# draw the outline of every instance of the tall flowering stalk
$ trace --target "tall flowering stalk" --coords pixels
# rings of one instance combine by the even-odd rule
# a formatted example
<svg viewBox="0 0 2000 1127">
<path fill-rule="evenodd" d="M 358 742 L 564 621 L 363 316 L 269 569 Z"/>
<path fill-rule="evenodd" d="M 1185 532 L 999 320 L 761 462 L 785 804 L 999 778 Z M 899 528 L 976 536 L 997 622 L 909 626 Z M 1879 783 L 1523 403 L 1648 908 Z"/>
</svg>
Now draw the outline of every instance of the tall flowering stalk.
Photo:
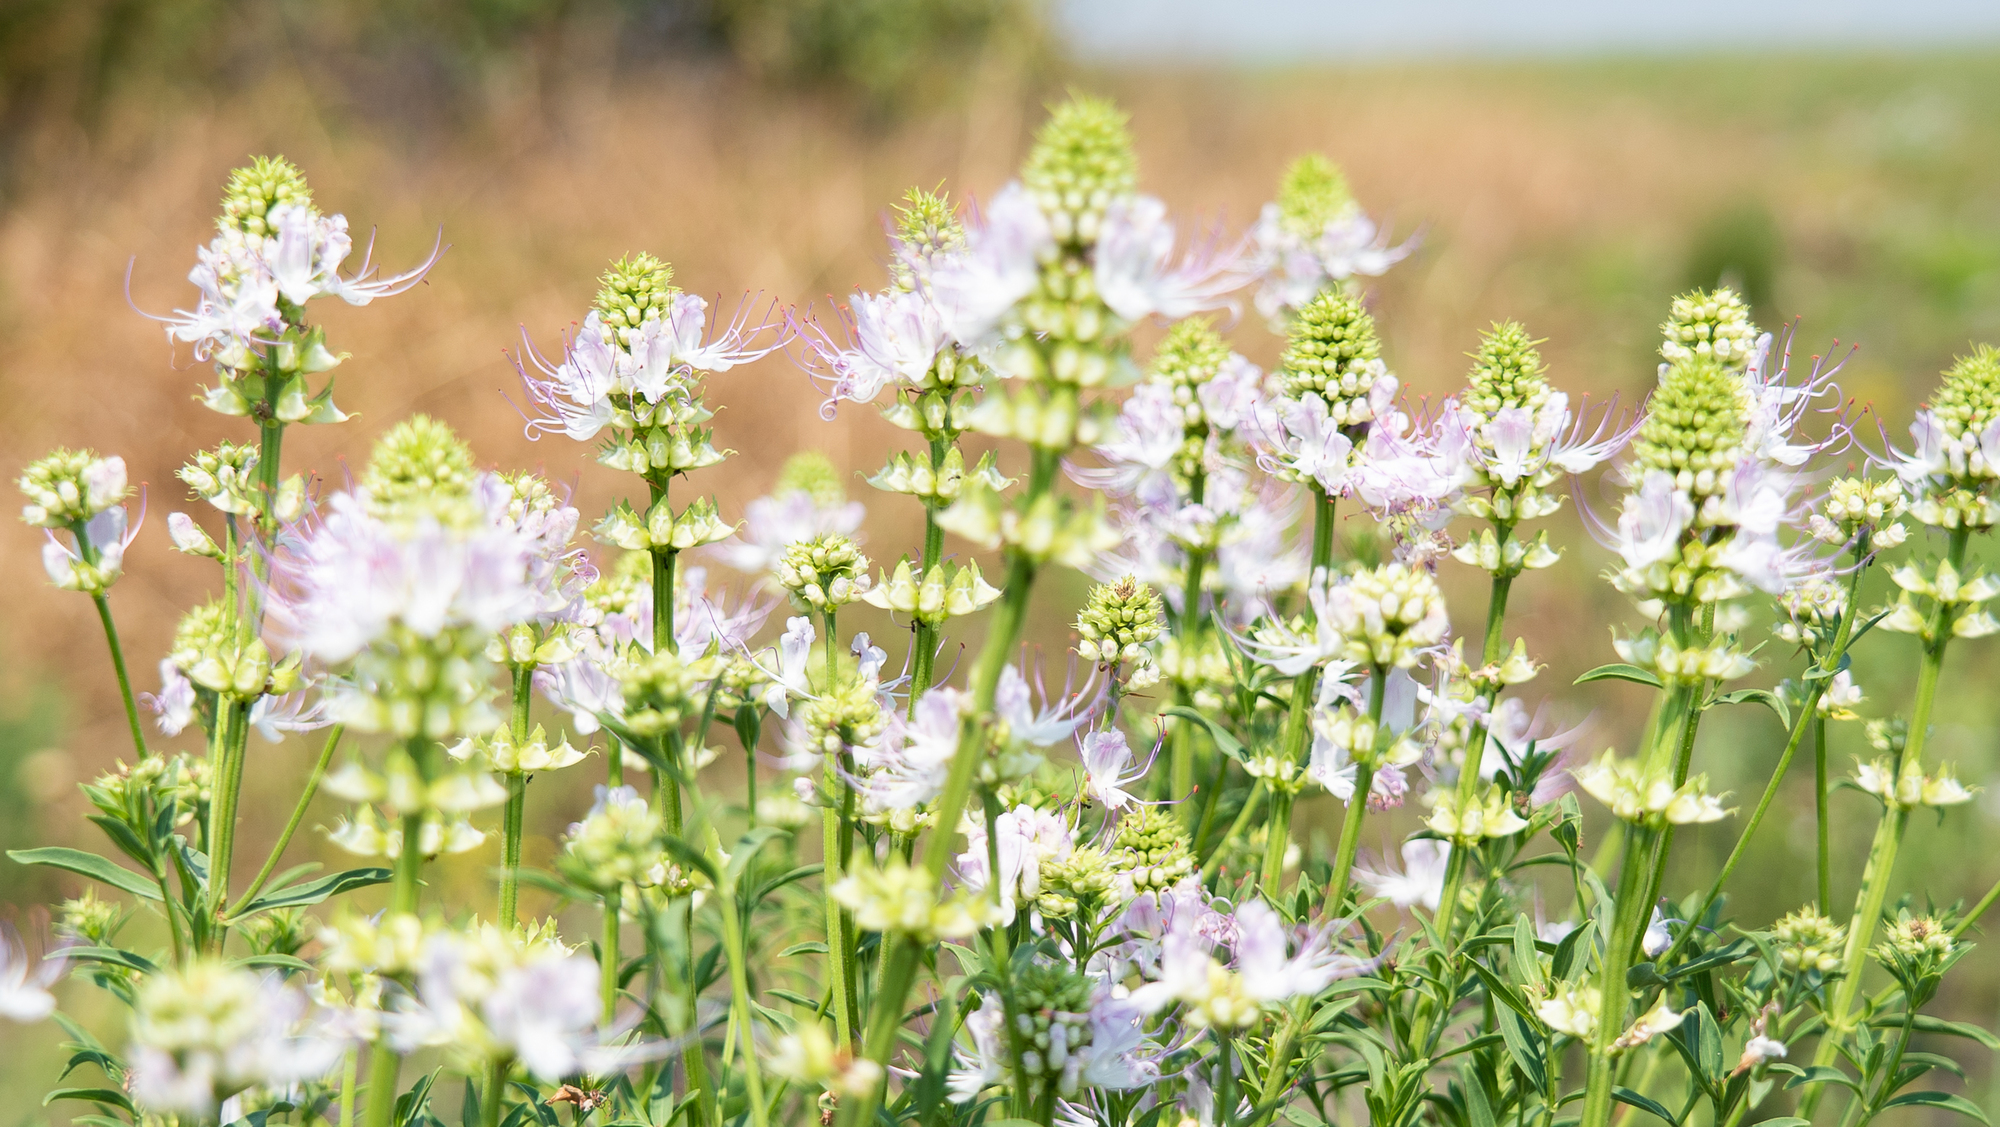
<svg viewBox="0 0 2000 1127">
<path fill-rule="evenodd" d="M 1909 514 L 1924 525 L 1945 531 L 1945 555 L 1898 567 L 1890 575 L 1901 593 L 1881 624 L 1887 630 L 1914 635 L 1921 643 L 1918 682 L 1906 738 L 1896 742 L 1893 756 L 1866 766 L 1859 784 L 1882 801 L 1884 810 L 1865 867 L 1840 966 L 1842 975 L 1825 1013 L 1828 1028 L 1815 1055 L 1815 1064 L 1830 1064 L 1856 1030 L 1855 1007 L 1871 942 L 1883 912 L 1898 853 L 1914 807 L 1956 805 L 1968 797 L 1947 766 L 1934 775 L 1927 773 L 1924 758 L 1946 650 L 1953 638 L 1976 638 L 2000 631 L 2000 625 L 1981 605 L 2000 592 L 2000 581 L 1966 567 L 1971 534 L 1991 528 L 2000 513 L 1994 482 L 2000 478 L 2000 351 L 1984 345 L 1948 368 L 1927 410 L 1920 411 L 1911 426 L 1912 450 L 1890 452 L 1889 463 L 1911 496 Z M 1815 1109 L 1825 1089 L 1811 1091 L 1801 1111 Z"/>
</svg>

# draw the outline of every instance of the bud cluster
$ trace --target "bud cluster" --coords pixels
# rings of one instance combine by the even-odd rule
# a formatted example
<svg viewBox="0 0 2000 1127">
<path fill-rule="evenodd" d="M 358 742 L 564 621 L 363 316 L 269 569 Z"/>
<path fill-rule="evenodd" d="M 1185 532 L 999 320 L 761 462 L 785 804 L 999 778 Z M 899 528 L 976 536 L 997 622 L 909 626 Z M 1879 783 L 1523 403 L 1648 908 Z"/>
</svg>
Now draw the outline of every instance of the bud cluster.
<svg viewBox="0 0 2000 1127">
<path fill-rule="evenodd" d="M 1724 796 L 1710 795 L 1706 775 L 1696 775 L 1677 787 L 1666 767 L 1648 767 L 1634 760 L 1619 760 L 1608 752 L 1602 757 L 1572 772 L 1579 786 L 1624 821 L 1657 829 L 1670 825 L 1698 824 L 1718 821 L 1730 813 L 1721 803 Z"/>
</svg>

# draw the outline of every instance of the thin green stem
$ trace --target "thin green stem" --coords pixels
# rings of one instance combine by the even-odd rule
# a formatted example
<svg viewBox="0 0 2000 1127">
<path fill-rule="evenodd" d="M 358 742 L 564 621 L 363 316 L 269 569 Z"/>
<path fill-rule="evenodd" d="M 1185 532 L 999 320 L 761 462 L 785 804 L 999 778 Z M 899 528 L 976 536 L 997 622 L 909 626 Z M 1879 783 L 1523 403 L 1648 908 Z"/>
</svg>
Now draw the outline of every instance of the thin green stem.
<svg viewBox="0 0 2000 1127">
<path fill-rule="evenodd" d="M 1368 758 L 1355 757 L 1356 770 L 1353 789 L 1347 803 L 1336 853 L 1323 908 L 1324 914 L 1330 918 L 1340 915 L 1351 883 L 1353 866 L 1357 855 L 1362 824 L 1367 810 L 1378 759 L 1387 735 L 1381 725 L 1389 668 L 1376 664 L 1371 670 L 1369 716 L 1375 735 L 1375 743 Z"/>
<path fill-rule="evenodd" d="M 719 905 L 731 990 L 731 1001 L 736 1017 L 736 1027 L 739 1033 L 746 1092 L 752 1127 L 767 1127 L 767 1122 L 761 1075 L 755 1042 L 747 958 L 735 887 L 732 882 L 724 888 L 723 902 Z"/>
<path fill-rule="evenodd" d="M 1267 789 L 1262 779 L 1255 779 L 1242 807 L 1222 839 L 1211 852 L 1202 869 L 1201 879 L 1204 885 L 1210 882 L 1218 871 L 1231 845 L 1241 837 L 1261 804 Z"/>
<path fill-rule="evenodd" d="M 119 636 L 106 596 L 97 593 L 93 598 L 107 641 L 136 754 L 141 758 L 147 757 L 149 753 Z"/>
<path fill-rule="evenodd" d="M 228 697 L 218 697 L 215 741 L 221 755 L 215 764 L 207 841 L 209 860 L 207 895 L 204 910 L 208 923 L 211 950 L 220 953 L 224 939 L 222 920 L 226 913 L 244 743 L 242 729 L 247 729 L 247 706 Z"/>
<path fill-rule="evenodd" d="M 1850 919 L 1840 978 L 1826 1012 L 1826 1029 L 1815 1052 L 1814 1065 L 1830 1066 L 1837 1056 L 1841 1042 L 1852 1030 L 1852 1010 L 1861 986 L 1868 951 L 1885 903 L 1894 866 L 1909 819 L 1909 811 L 1885 808 L 1862 878 L 1855 915 Z M 1905 747 L 1897 758 L 1895 779 L 1909 766 L 1921 767 L 1945 653 L 1951 637 L 1949 618 L 1953 605 L 1937 600 L 1928 621 L 1919 671 L 1919 681 Z M 1960 526 L 1950 531 L 1946 558 L 1953 569 L 1962 572 L 1970 531 Z M 1800 1115 L 1810 1119 L 1827 1086 L 1814 1086 L 1801 1103 Z"/>
<path fill-rule="evenodd" d="M 528 778 L 525 772 L 515 771 L 504 775 L 507 796 L 503 810 L 502 869 L 499 893 L 498 922 L 503 929 L 512 929 L 518 918 L 519 873 L 521 864 L 526 789 Z"/>
<path fill-rule="evenodd" d="M 1613 1102 L 1614 1076 L 1612 1046 L 1622 1032 L 1630 997 L 1626 979 L 1639 938 L 1650 917 L 1651 902 L 1644 894 L 1648 885 L 1648 861 L 1658 832 L 1639 825 L 1630 825 L 1622 863 L 1612 933 L 1601 956 L 1598 986 L 1601 996 L 1597 1024 L 1590 1040 L 1587 1062 L 1586 1089 L 1580 1127 L 1604 1127 L 1609 1121 Z"/>
<path fill-rule="evenodd" d="M 1504 642 L 1504 622 L 1513 575 L 1495 572 L 1491 581 L 1487 622 L 1482 651 L 1482 666 L 1490 667 L 1498 662 Z M 1455 790 L 1457 809 L 1466 811 L 1473 803 L 1481 777 L 1488 733 L 1487 724 L 1482 721 L 1472 724 Z M 1442 941 L 1448 941 L 1472 847 L 1453 848 L 1447 860 L 1447 872 L 1433 926 Z M 1498 542 L 1504 546 L 1511 533 L 1511 525 L 1495 525 Z M 1493 699 L 1485 703 L 1489 711 L 1497 705 L 1498 690 L 1496 686 Z"/>
<path fill-rule="evenodd" d="M 852 954 L 847 948 L 844 910 L 833 894 L 833 889 L 843 878 L 841 842 L 841 816 L 836 804 L 842 787 L 835 761 L 828 756 L 824 769 L 825 803 L 822 807 L 822 844 L 823 856 L 822 887 L 826 945 L 828 954 L 837 1044 L 842 1050 L 848 1047 L 853 1036 L 854 1008 L 849 992 Z"/>
<path fill-rule="evenodd" d="M 1997 883 L 1975 904 L 1953 929 L 1952 936 L 1955 940 L 1973 926 L 1977 921 L 2000 897 L 2000 882 Z"/>
<path fill-rule="evenodd" d="M 340 1084 L 338 1127 L 354 1127 L 355 1113 L 355 1092 L 358 1084 L 359 1052 L 351 1048 L 343 1054 L 343 1063 Z"/>
<path fill-rule="evenodd" d="M 621 959 L 620 955 L 622 892 L 615 888 L 602 896 L 602 926 L 600 942 L 600 985 L 601 1021 L 606 1028 L 614 1025 L 620 988 Z"/>
<path fill-rule="evenodd" d="M 419 901 L 423 815 L 410 813 L 402 818 L 402 847 L 396 860 L 392 885 L 390 912 L 398 914 L 414 913 Z M 371 1054 L 365 1127 L 389 1127 L 392 1120 L 398 1088 L 399 1057 L 386 1037 L 378 1041 Z"/>
<path fill-rule="evenodd" d="M 1825 722 L 1820 718 L 1814 724 L 1814 745 L 1817 876 L 1817 903 L 1822 912 L 1827 911 L 1832 901 L 1830 854 L 1829 782 Z"/>
<path fill-rule="evenodd" d="M 275 871 L 290 841 L 301 824 L 323 778 L 344 731 L 344 726 L 336 725 L 331 729 L 291 815 L 264 863 L 247 889 L 225 915 L 229 920 L 239 916 L 262 890 Z"/>
</svg>

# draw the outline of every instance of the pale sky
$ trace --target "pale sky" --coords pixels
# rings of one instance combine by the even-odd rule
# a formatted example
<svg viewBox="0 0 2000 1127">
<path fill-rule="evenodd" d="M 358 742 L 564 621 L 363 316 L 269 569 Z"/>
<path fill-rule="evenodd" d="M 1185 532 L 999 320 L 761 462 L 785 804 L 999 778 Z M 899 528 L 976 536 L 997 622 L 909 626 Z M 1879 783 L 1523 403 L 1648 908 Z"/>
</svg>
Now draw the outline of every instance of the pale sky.
<svg viewBox="0 0 2000 1127">
<path fill-rule="evenodd" d="M 2000 0 L 1680 0 L 1676 3 L 1636 3 L 1611 0 L 1052 0 L 1058 21 L 1078 55 L 1108 61 L 1166 58 L 1252 63 L 1346 59 L 1561 56 L 1600 53 L 1647 54 L 1734 51 L 1756 52 L 1840 48 L 1865 50 L 2000 46 Z"/>
</svg>

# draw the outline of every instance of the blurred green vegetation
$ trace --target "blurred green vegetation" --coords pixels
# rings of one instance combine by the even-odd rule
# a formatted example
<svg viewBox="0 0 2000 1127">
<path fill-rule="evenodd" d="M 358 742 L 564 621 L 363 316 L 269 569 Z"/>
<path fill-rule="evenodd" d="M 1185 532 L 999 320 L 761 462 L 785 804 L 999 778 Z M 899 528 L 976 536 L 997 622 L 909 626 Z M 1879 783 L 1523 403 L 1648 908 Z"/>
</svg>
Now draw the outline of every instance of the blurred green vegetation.
<svg viewBox="0 0 2000 1127">
<path fill-rule="evenodd" d="M 450 121 L 494 76 L 524 76 L 532 84 L 581 57 L 589 65 L 629 71 L 657 65 L 739 67 L 771 83 L 854 95 L 880 115 L 950 97 L 976 62 L 994 55 L 1014 63 L 1040 57 L 1046 49 L 1039 0 L 11 0 L 0 6 L 0 146 L 40 123 L 64 117 L 89 127 L 120 92 L 144 90 L 178 93 L 243 89 L 274 71 L 296 71 L 370 114 Z"/>
</svg>

